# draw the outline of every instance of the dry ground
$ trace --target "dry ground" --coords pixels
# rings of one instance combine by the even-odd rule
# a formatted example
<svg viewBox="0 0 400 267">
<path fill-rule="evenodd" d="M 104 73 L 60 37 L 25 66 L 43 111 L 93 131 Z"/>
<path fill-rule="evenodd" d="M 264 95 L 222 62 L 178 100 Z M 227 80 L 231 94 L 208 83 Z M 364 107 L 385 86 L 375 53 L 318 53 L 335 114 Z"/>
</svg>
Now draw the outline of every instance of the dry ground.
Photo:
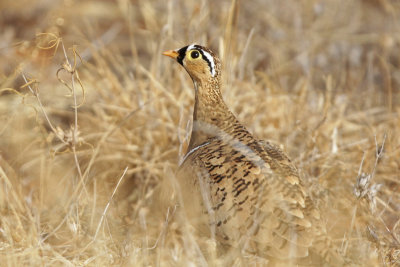
<svg viewBox="0 0 400 267">
<path fill-rule="evenodd" d="M 223 94 L 229 106 L 257 137 L 283 144 L 309 183 L 314 198 L 323 211 L 333 246 L 351 266 L 396 266 L 400 263 L 400 2 L 395 0 L 336 0 L 174 1 L 123 0 L 115 1 L 74 0 L 54 1 L 1 0 L 0 8 L 0 266 L 106 266 L 113 265 L 136 266 L 200 266 L 205 264 L 204 251 L 210 252 L 209 263 L 222 266 L 238 255 L 216 257 L 214 242 L 191 234 L 174 216 L 177 212 L 173 207 L 168 211 L 157 198 L 157 188 L 171 181 L 179 160 L 185 150 L 187 122 L 191 117 L 194 93 L 190 78 L 179 65 L 162 56 L 161 52 L 195 42 L 212 47 L 223 59 L 226 85 Z M 256 259 L 238 258 L 235 265 L 256 264 Z"/>
</svg>

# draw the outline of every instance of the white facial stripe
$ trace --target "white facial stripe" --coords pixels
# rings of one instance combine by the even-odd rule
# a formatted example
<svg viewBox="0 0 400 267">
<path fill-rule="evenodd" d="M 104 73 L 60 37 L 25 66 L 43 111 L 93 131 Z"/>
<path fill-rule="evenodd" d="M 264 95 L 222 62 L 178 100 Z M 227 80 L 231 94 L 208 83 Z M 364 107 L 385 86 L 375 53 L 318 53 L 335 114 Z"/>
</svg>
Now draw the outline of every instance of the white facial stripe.
<svg viewBox="0 0 400 267">
<path fill-rule="evenodd" d="M 215 65 L 213 57 L 207 52 L 203 50 L 201 50 L 201 51 L 210 63 L 211 65 L 211 72 L 213 78 L 215 75 Z M 196 46 L 196 44 L 192 44 L 188 46 L 187 51 L 189 51 L 193 49 L 197 49 Z"/>
<path fill-rule="evenodd" d="M 213 78 L 215 74 L 215 65 L 213 57 L 207 52 L 203 50 L 202 49 L 203 54 L 207 57 L 208 60 L 211 64 L 211 72 Z"/>
<path fill-rule="evenodd" d="M 187 51 L 189 51 L 195 48 L 195 44 L 190 44 L 192 45 L 188 46 Z"/>
</svg>

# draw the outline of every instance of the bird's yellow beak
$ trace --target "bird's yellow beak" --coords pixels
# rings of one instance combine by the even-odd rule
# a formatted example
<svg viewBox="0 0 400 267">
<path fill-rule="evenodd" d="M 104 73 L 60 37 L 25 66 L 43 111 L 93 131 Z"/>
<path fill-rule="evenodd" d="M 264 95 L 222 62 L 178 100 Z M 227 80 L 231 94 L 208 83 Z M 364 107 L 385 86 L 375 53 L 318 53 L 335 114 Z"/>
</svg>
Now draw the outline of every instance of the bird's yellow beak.
<svg viewBox="0 0 400 267">
<path fill-rule="evenodd" d="M 171 50 L 169 50 L 162 53 L 162 54 L 166 56 L 168 56 L 174 59 L 178 59 L 176 58 L 180 55 L 179 54 L 177 51 Z"/>
</svg>

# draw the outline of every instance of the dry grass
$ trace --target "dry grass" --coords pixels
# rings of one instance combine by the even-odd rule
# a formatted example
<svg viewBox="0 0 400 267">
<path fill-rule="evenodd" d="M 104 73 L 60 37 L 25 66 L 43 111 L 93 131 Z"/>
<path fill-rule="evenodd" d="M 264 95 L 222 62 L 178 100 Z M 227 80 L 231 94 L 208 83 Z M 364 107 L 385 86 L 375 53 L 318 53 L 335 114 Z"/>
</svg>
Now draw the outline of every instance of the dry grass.
<svg viewBox="0 0 400 267">
<path fill-rule="evenodd" d="M 161 55 L 162 51 L 194 42 L 210 46 L 223 57 L 227 87 L 223 92 L 226 102 L 257 137 L 282 143 L 309 182 L 311 191 L 324 213 L 332 243 L 350 265 L 385 266 L 400 264 L 400 52 L 400 3 L 391 0 L 227 1 L 50 1 L 2 0 L 0 4 L 0 224 L 0 266 L 73 266 L 77 265 L 108 266 L 113 264 L 131 266 L 184 266 L 205 264 L 204 251 L 211 251 L 210 264 L 224 266 L 236 254 L 216 258 L 214 242 L 193 235 L 176 219 L 173 206 L 168 210 L 157 200 L 157 187 L 170 182 L 185 147 L 187 121 L 192 117 L 193 93 L 191 80 L 181 67 Z M 236 265 L 256 264 L 254 259 L 236 259 Z"/>
</svg>

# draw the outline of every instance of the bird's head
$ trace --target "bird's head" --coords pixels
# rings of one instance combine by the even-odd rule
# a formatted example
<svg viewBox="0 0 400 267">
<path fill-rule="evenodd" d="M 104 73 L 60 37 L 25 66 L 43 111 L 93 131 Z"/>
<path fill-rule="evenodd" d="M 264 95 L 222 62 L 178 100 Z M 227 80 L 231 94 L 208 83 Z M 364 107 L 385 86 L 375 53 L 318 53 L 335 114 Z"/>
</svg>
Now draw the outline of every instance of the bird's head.
<svg viewBox="0 0 400 267">
<path fill-rule="evenodd" d="M 193 45 L 186 46 L 176 50 L 172 50 L 166 51 L 162 54 L 170 57 L 174 59 L 184 67 L 191 77 L 196 83 L 210 82 L 214 82 L 219 80 L 221 64 L 219 59 L 215 56 L 213 52 L 207 48 L 199 45 L 191 44 Z"/>
</svg>

